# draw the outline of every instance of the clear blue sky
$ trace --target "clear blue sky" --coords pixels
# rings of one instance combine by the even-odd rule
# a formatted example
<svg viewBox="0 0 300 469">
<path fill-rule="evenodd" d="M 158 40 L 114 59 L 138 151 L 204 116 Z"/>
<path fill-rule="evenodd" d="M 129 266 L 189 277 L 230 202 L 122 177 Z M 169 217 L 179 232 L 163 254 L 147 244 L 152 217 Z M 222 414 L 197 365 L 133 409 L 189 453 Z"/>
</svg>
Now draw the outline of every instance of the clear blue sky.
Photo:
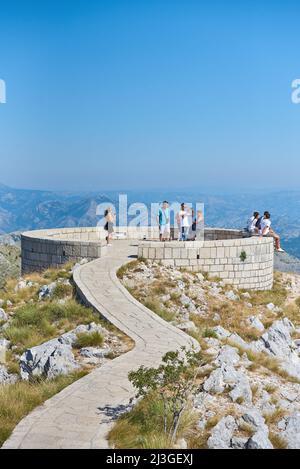
<svg viewBox="0 0 300 469">
<path fill-rule="evenodd" d="M 300 76 L 299 1 L 274 1 L 126 0 L 61 0 L 11 1 L 0 3 L 0 77 L 7 82 L 7 104 L 0 106 L 0 182 L 17 187 L 78 190 L 87 190 L 194 187 L 214 187 L 219 189 L 300 188 L 300 106 L 291 103 L 291 82 Z"/>
</svg>

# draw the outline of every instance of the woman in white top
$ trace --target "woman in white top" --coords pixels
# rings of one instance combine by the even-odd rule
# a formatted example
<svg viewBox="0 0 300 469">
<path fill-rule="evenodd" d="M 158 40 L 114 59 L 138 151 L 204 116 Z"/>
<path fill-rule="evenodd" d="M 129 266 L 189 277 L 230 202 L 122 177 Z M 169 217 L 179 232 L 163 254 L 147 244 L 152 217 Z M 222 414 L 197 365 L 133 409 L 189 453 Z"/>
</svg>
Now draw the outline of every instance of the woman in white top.
<svg viewBox="0 0 300 469">
<path fill-rule="evenodd" d="M 248 231 L 251 235 L 258 234 L 259 230 L 257 226 L 257 222 L 259 219 L 259 212 L 255 212 L 254 211 L 253 216 L 250 217 L 247 223 L 247 229 Z"/>
<path fill-rule="evenodd" d="M 269 212 L 265 212 L 263 217 L 261 218 L 260 233 L 263 236 L 271 236 L 274 238 L 275 244 L 275 248 L 277 252 L 284 252 L 280 245 L 280 237 L 271 227 L 271 223 L 270 214 Z"/>
<path fill-rule="evenodd" d="M 114 230 L 113 226 L 115 218 L 114 213 L 113 215 L 111 207 L 108 207 L 105 212 L 105 218 L 106 222 L 104 228 L 107 232 L 106 240 L 108 246 L 111 246 L 112 237 Z"/>
<path fill-rule="evenodd" d="M 179 229 L 180 235 L 179 240 L 182 241 L 186 241 L 189 230 L 190 224 L 189 218 L 190 214 L 189 210 L 185 208 L 185 204 L 183 202 L 181 205 L 181 210 L 178 212 L 177 217 L 177 221 Z"/>
</svg>

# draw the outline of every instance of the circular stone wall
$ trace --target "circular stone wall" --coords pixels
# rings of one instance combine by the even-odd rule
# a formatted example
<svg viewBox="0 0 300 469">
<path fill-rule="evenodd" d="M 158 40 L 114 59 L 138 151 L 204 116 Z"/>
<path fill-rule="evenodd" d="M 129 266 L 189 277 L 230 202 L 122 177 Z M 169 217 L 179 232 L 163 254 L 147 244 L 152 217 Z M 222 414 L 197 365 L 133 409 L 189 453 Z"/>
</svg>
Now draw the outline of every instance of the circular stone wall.
<svg viewBox="0 0 300 469">
<path fill-rule="evenodd" d="M 245 237 L 245 232 L 236 230 L 208 229 L 205 233 L 204 241 L 188 241 L 184 242 L 176 241 L 165 242 L 153 241 L 143 241 L 139 243 L 138 257 L 148 259 L 160 261 L 162 264 L 199 272 L 207 272 L 210 277 L 219 277 L 226 283 L 235 285 L 239 288 L 263 290 L 272 288 L 273 282 L 273 260 L 274 254 L 273 239 L 269 237 Z"/>
<path fill-rule="evenodd" d="M 43 270 L 50 267 L 58 267 L 69 261 L 79 261 L 84 258 L 91 260 L 101 257 L 106 254 L 107 248 L 105 239 L 107 234 L 103 227 L 64 228 L 30 231 L 22 233 L 21 240 L 22 272 L 26 273 L 34 271 Z M 153 239 L 158 238 L 158 227 L 132 227 L 115 227 L 115 237 L 122 239 Z"/>
<path fill-rule="evenodd" d="M 148 259 L 156 259 L 167 265 L 197 271 L 207 272 L 211 277 L 217 277 L 240 288 L 251 289 L 271 289 L 273 284 L 273 238 L 249 237 L 243 231 L 237 230 L 213 229 L 205 229 L 204 241 L 193 241 L 181 242 L 177 241 L 163 242 L 155 241 L 158 237 L 158 227 L 116 227 L 114 235 L 116 239 L 126 239 L 139 240 L 138 256 Z M 106 240 L 106 231 L 101 227 L 93 227 L 91 228 L 69 228 L 29 231 L 22 234 L 21 240 L 22 262 L 22 273 L 41 270 L 51 267 L 58 267 L 69 261 L 79 261 L 84 258 L 91 260 L 104 256 L 107 252 Z"/>
</svg>

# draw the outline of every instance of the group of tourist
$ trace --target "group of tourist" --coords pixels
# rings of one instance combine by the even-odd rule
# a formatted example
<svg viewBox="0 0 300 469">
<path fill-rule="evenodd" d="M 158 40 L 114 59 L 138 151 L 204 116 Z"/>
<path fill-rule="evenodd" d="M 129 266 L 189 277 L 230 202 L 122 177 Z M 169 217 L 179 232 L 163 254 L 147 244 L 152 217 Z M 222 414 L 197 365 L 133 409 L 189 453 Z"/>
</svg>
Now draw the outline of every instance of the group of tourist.
<svg viewBox="0 0 300 469">
<path fill-rule="evenodd" d="M 276 251 L 281 252 L 285 251 L 281 248 L 280 241 L 280 237 L 271 227 L 271 216 L 269 212 L 265 211 L 263 216 L 260 215 L 259 212 L 255 211 L 252 216 L 248 219 L 247 226 L 247 230 L 251 236 L 259 235 L 257 236 L 270 236 L 274 238 L 275 246 Z"/>
<path fill-rule="evenodd" d="M 202 211 L 198 210 L 196 216 L 194 209 L 190 209 L 185 203 L 181 203 L 180 209 L 176 215 L 176 219 L 178 227 L 179 235 L 179 241 L 193 240 L 193 241 L 200 237 L 200 234 L 204 227 L 203 225 L 204 221 L 203 215 Z M 170 218 L 170 210 L 168 201 L 164 201 L 159 209 L 157 218 L 157 222 L 159 227 L 159 237 L 160 241 L 166 241 L 170 240 L 171 235 Z"/>
<path fill-rule="evenodd" d="M 180 209 L 176 215 L 176 219 L 178 227 L 179 237 L 179 241 L 193 240 L 200 239 L 204 229 L 204 221 L 203 212 L 199 209 L 195 215 L 194 209 L 190 209 L 185 203 L 181 203 Z M 271 214 L 266 210 L 262 216 L 256 210 L 248 220 L 246 229 L 251 236 L 270 236 L 274 238 L 276 252 L 284 252 L 280 244 L 280 237 L 271 227 Z M 165 200 L 159 209 L 157 217 L 157 221 L 159 229 L 159 237 L 160 241 L 169 241 L 171 238 L 170 209 L 168 201 Z M 107 232 L 106 240 L 109 247 L 110 246 L 114 229 L 113 228 L 115 217 L 110 207 L 105 212 L 105 224 L 104 228 Z"/>
</svg>

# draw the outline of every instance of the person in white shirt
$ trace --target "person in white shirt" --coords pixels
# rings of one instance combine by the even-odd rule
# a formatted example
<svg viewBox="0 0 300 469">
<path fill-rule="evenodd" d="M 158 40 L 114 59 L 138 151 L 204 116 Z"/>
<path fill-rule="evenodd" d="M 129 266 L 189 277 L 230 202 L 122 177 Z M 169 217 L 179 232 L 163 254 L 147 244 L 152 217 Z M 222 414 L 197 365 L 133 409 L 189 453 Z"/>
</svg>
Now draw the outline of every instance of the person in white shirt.
<svg viewBox="0 0 300 469">
<path fill-rule="evenodd" d="M 180 241 L 184 241 L 188 238 L 187 237 L 189 231 L 190 223 L 189 216 L 190 218 L 190 213 L 188 209 L 187 210 L 184 203 L 181 204 L 181 205 L 181 210 L 178 212 L 177 217 L 177 221 L 180 235 L 179 238 Z"/>
<path fill-rule="evenodd" d="M 259 230 L 257 226 L 257 222 L 259 219 L 259 212 L 254 212 L 252 216 L 248 219 L 247 226 L 247 230 L 251 235 L 258 234 Z"/>
<path fill-rule="evenodd" d="M 284 252 L 280 245 L 280 237 L 271 227 L 271 223 L 270 214 L 269 212 L 265 212 L 263 217 L 261 218 L 260 231 L 261 236 L 271 236 L 274 238 L 275 244 L 275 248 L 277 252 Z"/>
</svg>

